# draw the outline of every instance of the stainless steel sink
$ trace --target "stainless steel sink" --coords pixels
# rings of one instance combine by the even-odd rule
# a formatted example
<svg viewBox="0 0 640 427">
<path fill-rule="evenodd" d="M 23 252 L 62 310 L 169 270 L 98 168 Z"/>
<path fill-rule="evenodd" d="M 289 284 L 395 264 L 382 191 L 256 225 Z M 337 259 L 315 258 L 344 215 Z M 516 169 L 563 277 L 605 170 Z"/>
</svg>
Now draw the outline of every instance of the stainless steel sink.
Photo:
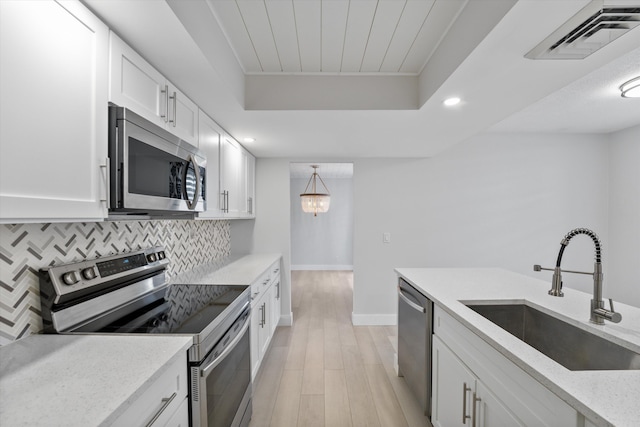
<svg viewBox="0 0 640 427">
<path fill-rule="evenodd" d="M 467 306 L 511 334 L 565 367 L 571 371 L 594 370 L 640 370 L 640 354 L 576 327 L 524 304 L 495 304 L 489 305 L 467 304 Z"/>
</svg>

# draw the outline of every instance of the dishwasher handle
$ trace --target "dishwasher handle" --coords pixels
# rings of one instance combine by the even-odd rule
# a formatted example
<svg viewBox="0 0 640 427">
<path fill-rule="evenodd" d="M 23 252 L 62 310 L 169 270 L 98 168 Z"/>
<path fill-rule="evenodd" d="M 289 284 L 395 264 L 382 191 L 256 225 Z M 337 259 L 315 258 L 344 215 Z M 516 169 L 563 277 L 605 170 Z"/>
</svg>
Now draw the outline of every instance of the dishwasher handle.
<svg viewBox="0 0 640 427">
<path fill-rule="evenodd" d="M 398 296 L 408 305 L 415 310 L 420 312 L 422 313 L 426 313 L 426 308 L 415 303 L 405 296 L 400 286 L 398 286 Z"/>
</svg>

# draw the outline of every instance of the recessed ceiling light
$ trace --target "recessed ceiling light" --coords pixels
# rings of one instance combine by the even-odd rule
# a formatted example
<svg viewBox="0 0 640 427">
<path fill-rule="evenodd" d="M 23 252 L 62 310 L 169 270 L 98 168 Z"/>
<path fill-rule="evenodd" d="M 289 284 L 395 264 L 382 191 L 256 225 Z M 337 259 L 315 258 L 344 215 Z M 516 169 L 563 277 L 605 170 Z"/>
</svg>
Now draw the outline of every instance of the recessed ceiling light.
<svg viewBox="0 0 640 427">
<path fill-rule="evenodd" d="M 459 97 L 452 97 L 450 98 L 449 98 L 444 101 L 444 105 L 449 106 L 453 106 L 459 104 L 461 100 Z"/>
<path fill-rule="evenodd" d="M 621 96 L 627 98 L 640 98 L 640 76 L 632 79 L 624 83 L 620 86 Z"/>
<path fill-rule="evenodd" d="M 252 143 L 256 141 L 256 139 L 251 137 L 245 137 L 243 140 L 243 142 L 248 143 Z"/>
</svg>

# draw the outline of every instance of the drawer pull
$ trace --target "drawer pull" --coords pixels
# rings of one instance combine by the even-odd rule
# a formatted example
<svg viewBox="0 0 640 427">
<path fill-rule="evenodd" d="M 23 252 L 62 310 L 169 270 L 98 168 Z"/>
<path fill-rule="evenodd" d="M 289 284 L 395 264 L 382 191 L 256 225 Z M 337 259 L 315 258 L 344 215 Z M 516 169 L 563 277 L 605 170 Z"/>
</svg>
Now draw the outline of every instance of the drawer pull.
<svg viewBox="0 0 640 427">
<path fill-rule="evenodd" d="M 161 408 L 159 410 L 151 420 L 146 426 L 148 427 L 152 426 L 155 421 L 159 418 L 164 411 L 171 403 L 177 395 L 176 391 L 168 398 L 163 398 L 161 401 L 163 404 Z"/>
<path fill-rule="evenodd" d="M 471 392 L 471 388 L 466 386 L 468 385 L 464 381 L 463 386 L 463 400 L 462 413 L 463 411 L 462 418 L 462 423 L 466 425 L 466 420 L 471 418 L 472 417 L 466 414 L 467 410 L 466 404 L 467 400 L 466 397 L 467 391 Z"/>
<path fill-rule="evenodd" d="M 473 394 L 473 399 L 472 418 L 472 427 L 476 427 L 476 403 L 481 402 L 481 398 L 479 398 L 477 397 L 475 391 Z"/>
</svg>

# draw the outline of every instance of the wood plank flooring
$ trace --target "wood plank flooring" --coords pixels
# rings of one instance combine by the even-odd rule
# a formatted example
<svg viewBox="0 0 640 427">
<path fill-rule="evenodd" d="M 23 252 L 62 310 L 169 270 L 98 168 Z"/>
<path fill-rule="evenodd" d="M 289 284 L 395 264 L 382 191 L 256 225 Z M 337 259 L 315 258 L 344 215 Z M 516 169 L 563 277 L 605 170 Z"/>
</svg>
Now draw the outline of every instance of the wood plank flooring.
<svg viewBox="0 0 640 427">
<path fill-rule="evenodd" d="M 250 427 L 373 427 L 431 427 L 403 380 L 396 376 L 393 366 L 397 328 L 393 326 L 353 326 L 351 321 L 353 286 L 351 271 L 292 271 L 292 306 L 294 321 L 293 327 L 278 327 L 255 381 L 253 399 L 253 414 Z"/>
</svg>

